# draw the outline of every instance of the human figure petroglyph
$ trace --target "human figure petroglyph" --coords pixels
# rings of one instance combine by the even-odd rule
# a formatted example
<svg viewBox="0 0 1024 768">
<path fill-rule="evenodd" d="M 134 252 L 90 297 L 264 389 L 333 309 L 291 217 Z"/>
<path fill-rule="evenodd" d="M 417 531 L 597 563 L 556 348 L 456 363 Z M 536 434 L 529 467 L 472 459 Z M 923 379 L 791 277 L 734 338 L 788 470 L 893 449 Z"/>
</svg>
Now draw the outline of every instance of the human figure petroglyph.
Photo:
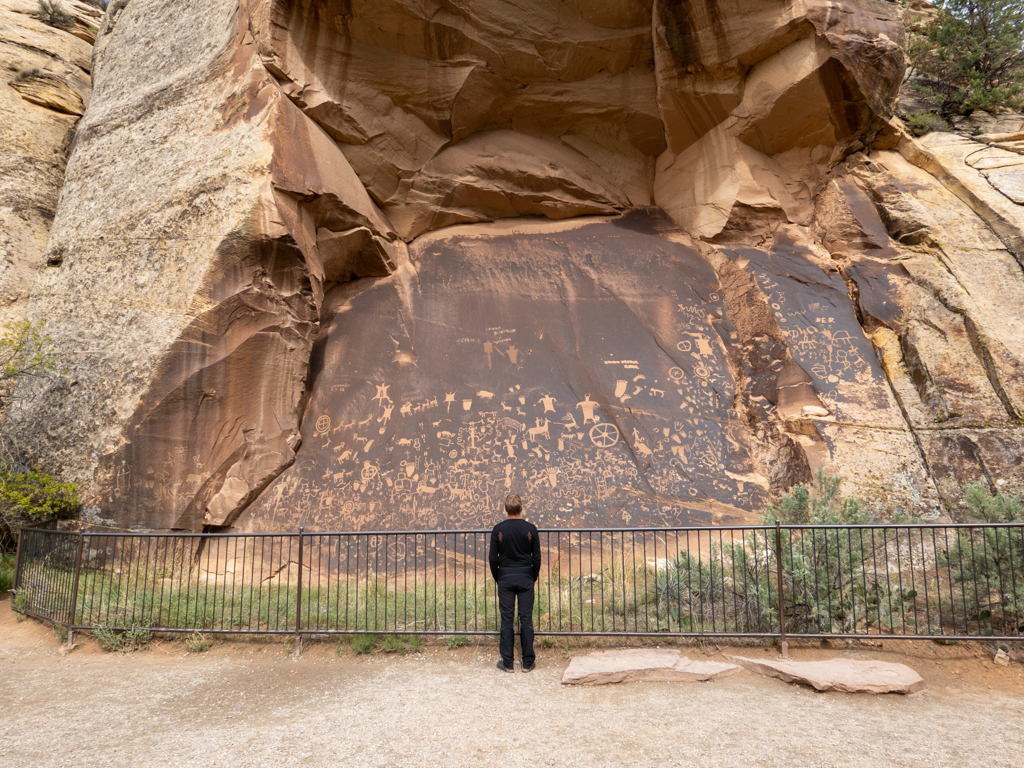
<svg viewBox="0 0 1024 768">
<path fill-rule="evenodd" d="M 583 424 L 585 425 L 590 422 L 598 422 L 599 418 L 595 416 L 595 409 L 599 404 L 595 401 L 590 400 L 590 394 L 585 394 L 585 400 L 578 403 L 576 407 L 583 409 L 583 413 L 584 419 Z"/>
<path fill-rule="evenodd" d="M 538 404 L 544 404 L 544 413 L 551 412 L 555 412 L 554 405 L 556 401 L 552 396 L 548 395 L 542 397 L 538 400 Z"/>
<path fill-rule="evenodd" d="M 376 384 L 376 394 L 372 399 L 372 401 L 381 403 L 382 405 L 385 400 L 390 404 L 392 401 L 388 394 L 389 384 Z"/>
<path fill-rule="evenodd" d="M 444 402 L 447 406 L 447 413 L 450 413 L 451 406 L 455 401 L 455 397 L 456 393 L 452 392 L 453 393 L 445 393 L 445 397 Z"/>
<path fill-rule="evenodd" d="M 489 341 L 483 343 L 484 350 L 487 360 L 488 369 L 492 369 L 492 356 L 493 344 Z"/>
<path fill-rule="evenodd" d="M 519 351 L 514 345 L 510 345 L 507 349 L 505 354 L 508 356 L 511 365 L 518 365 L 518 359 Z"/>
</svg>

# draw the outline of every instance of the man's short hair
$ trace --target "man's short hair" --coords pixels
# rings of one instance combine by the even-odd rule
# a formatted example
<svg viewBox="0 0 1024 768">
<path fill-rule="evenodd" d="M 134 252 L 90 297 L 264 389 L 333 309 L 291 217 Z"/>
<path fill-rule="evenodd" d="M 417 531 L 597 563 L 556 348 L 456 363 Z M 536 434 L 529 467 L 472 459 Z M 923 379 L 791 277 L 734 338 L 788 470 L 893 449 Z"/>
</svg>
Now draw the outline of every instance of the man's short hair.
<svg viewBox="0 0 1024 768">
<path fill-rule="evenodd" d="M 517 494 L 509 494 L 505 497 L 504 504 L 506 513 L 510 515 L 521 515 L 522 507 L 521 497 Z"/>
</svg>

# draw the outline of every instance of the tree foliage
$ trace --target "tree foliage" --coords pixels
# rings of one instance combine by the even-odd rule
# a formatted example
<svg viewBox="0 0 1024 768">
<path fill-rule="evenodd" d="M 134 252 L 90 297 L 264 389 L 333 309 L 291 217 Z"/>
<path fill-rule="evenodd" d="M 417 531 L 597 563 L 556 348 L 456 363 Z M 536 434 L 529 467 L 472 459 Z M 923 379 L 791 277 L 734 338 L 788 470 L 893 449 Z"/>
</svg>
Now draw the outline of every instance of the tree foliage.
<svg viewBox="0 0 1024 768">
<path fill-rule="evenodd" d="M 1012 621 L 1015 627 L 1024 615 L 1024 528 L 1001 528 L 969 529 L 962 531 L 945 556 L 955 582 L 970 586 L 961 591 L 966 612 L 971 619 L 992 622 L 1000 612 L 1004 621 Z M 1024 524 L 1024 498 L 1015 498 L 1000 491 L 990 495 L 988 488 L 979 482 L 968 486 L 965 491 L 964 501 L 972 517 L 985 523 L 1008 524 Z"/>
<path fill-rule="evenodd" d="M 55 476 L 24 464 L 6 442 L 0 446 L 0 550 L 6 549 L 14 542 L 14 531 L 22 525 L 70 518 L 76 514 L 80 505 L 77 487 L 72 483 L 61 483 Z M 25 322 L 6 324 L 0 336 L 0 413 L 8 422 L 15 417 L 10 406 L 19 400 L 18 384 L 26 378 L 49 378 L 59 373 L 59 364 L 50 339 L 45 335 L 42 323 Z"/>
<path fill-rule="evenodd" d="M 25 321 L 18 323 L 9 323 L 4 325 L 0 338 L 0 410 L 5 409 L 16 399 L 16 389 L 18 382 L 27 377 L 49 377 L 59 372 L 58 360 L 52 350 L 51 340 L 43 331 L 43 322 L 35 323 Z"/>
<path fill-rule="evenodd" d="M 1019 0 L 938 0 L 935 17 L 927 21 L 919 11 L 907 8 L 904 15 L 909 34 L 909 52 L 912 68 L 927 75 L 925 88 L 940 101 L 939 112 L 945 118 L 968 114 L 976 108 L 992 112 L 1001 107 L 1020 109 L 1024 100 L 1024 3 Z"/>
</svg>

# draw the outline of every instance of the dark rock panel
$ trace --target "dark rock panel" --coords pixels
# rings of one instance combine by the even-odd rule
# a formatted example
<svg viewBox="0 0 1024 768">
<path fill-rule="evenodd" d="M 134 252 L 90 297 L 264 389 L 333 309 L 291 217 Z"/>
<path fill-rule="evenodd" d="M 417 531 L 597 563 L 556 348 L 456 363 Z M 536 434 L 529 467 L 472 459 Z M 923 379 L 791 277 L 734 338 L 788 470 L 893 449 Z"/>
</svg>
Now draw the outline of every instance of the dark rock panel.
<svg viewBox="0 0 1024 768">
<path fill-rule="evenodd" d="M 549 526 L 700 524 L 748 518 L 766 503 L 767 481 L 755 471 L 745 422 L 737 408 L 728 350 L 737 336 L 725 314 L 717 275 L 698 249 L 657 234 L 667 217 L 638 211 L 614 222 L 593 223 L 562 230 L 488 235 L 485 228 L 422 238 L 412 249 L 413 262 L 391 278 L 339 286 L 325 296 L 325 322 L 314 353 L 311 394 L 297 460 L 246 514 L 248 527 L 338 529 L 466 528 L 493 521 L 506 492 L 520 492 L 533 516 Z"/>
</svg>

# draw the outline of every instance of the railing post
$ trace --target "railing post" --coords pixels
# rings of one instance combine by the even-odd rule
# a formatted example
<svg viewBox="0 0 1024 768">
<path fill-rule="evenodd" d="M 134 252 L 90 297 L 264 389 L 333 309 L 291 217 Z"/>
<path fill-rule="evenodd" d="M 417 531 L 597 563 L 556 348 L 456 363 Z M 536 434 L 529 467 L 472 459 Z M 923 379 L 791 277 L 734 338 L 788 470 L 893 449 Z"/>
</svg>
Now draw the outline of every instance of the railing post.
<svg viewBox="0 0 1024 768">
<path fill-rule="evenodd" d="M 303 536 L 304 528 L 300 525 L 298 537 L 298 568 L 297 587 L 296 606 L 295 629 L 295 656 L 298 657 L 301 653 L 302 637 L 300 633 L 301 621 L 301 611 L 304 551 Z"/>
<path fill-rule="evenodd" d="M 18 531 L 18 537 L 16 547 L 16 555 L 12 589 L 17 591 L 20 581 L 20 573 L 22 550 L 23 526 Z"/>
<path fill-rule="evenodd" d="M 780 647 L 782 658 L 788 658 L 788 642 L 786 638 L 785 625 L 784 600 L 784 588 L 782 558 L 781 527 L 780 521 L 776 518 L 775 527 L 776 557 L 777 571 L 778 608 L 780 632 Z"/>
<path fill-rule="evenodd" d="M 72 589 L 71 604 L 67 620 L 68 640 L 68 645 L 72 645 L 74 640 L 74 627 L 77 609 L 78 591 L 84 544 L 84 526 L 80 526 L 78 540 L 75 568 Z"/>
</svg>

